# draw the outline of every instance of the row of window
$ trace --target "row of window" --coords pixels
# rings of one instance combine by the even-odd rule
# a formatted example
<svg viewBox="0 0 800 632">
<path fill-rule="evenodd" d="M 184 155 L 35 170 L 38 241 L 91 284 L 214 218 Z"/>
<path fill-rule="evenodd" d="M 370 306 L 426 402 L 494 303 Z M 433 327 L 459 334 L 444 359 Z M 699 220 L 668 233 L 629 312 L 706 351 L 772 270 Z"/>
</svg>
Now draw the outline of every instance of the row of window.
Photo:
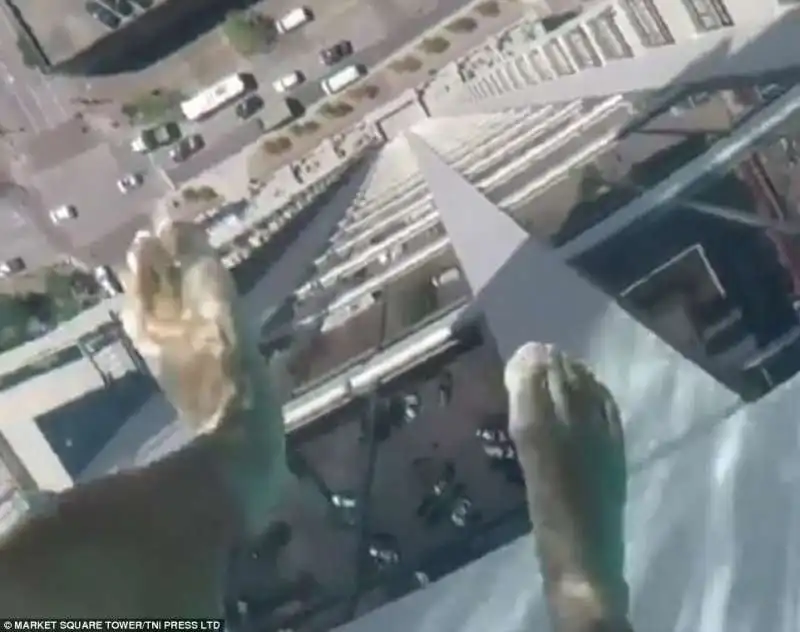
<svg viewBox="0 0 800 632">
<path fill-rule="evenodd" d="M 561 76 L 573 74 L 578 70 L 600 66 L 603 59 L 621 59 L 631 57 L 633 53 L 617 22 L 615 8 L 610 8 L 586 22 L 583 27 L 579 27 L 565 34 L 561 41 L 551 41 L 538 50 L 534 50 L 529 57 L 529 66 L 539 81 L 554 79 L 554 73 Z M 644 46 L 650 48 L 671 44 L 675 41 L 668 27 L 655 6 L 653 0 L 620 0 L 620 4 Z M 698 31 L 706 32 L 733 25 L 732 20 L 722 0 L 682 0 Z"/>
<path fill-rule="evenodd" d="M 658 47 L 673 43 L 674 39 L 663 19 L 654 4 L 654 0 L 621 0 L 621 5 L 645 47 Z M 681 0 L 693 22 L 698 32 L 707 32 L 734 25 L 723 0 Z"/>
</svg>

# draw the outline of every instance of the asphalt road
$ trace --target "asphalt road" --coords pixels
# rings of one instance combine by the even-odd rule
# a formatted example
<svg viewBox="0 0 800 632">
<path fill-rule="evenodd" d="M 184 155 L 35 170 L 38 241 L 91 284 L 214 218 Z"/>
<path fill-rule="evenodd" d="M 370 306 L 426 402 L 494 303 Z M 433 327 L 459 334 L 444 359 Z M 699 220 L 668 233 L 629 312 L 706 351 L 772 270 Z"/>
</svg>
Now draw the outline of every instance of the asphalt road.
<svg viewBox="0 0 800 632">
<path fill-rule="evenodd" d="M 306 109 L 311 107 L 326 96 L 319 85 L 321 80 L 347 65 L 357 63 L 373 68 L 407 43 L 465 5 L 469 0 L 439 0 L 425 4 L 419 0 L 402 3 L 398 0 L 343 0 L 336 3 L 322 2 L 308 3 L 315 15 L 315 20 L 293 32 L 279 36 L 273 48 L 267 53 L 255 56 L 251 61 L 251 71 L 257 79 L 259 86 L 258 91 L 265 101 L 265 110 L 269 110 L 280 99 L 289 96 L 301 102 Z M 240 147 L 232 141 L 232 129 L 243 126 L 229 106 L 206 120 L 196 124 L 188 123 L 183 124 L 185 133 L 201 133 L 209 147 L 224 138 L 231 156 L 253 141 L 242 134 Z M 350 40 L 355 50 L 354 54 L 330 68 L 320 62 L 319 51 L 341 40 Z M 272 87 L 274 81 L 298 69 L 305 75 L 306 82 L 290 93 L 282 96 L 275 93 Z M 269 3 L 265 10 L 275 18 L 296 7 L 295 0 L 283 0 Z M 180 169 L 197 173 L 212 166 L 202 152 Z M 164 151 L 153 155 L 153 162 L 160 167 L 171 168 L 170 160 Z M 202 169 L 190 166 L 195 161 L 204 165 Z"/>
<path fill-rule="evenodd" d="M 58 81 L 46 77 L 38 70 L 26 68 L 22 63 L 16 44 L 17 35 L 12 19 L 9 15 L 5 3 L 0 3 L 0 83 L 0 127 L 5 130 L 31 132 L 36 133 L 55 126 L 71 117 L 73 113 L 73 107 L 61 92 Z"/>
<path fill-rule="evenodd" d="M 204 148 L 195 156 L 183 163 L 176 164 L 167 156 L 168 150 L 162 151 L 160 158 L 162 166 L 168 178 L 176 188 L 180 188 L 180 186 L 233 155 L 237 154 L 244 147 L 252 143 L 254 139 L 261 135 L 263 129 L 259 119 L 251 119 L 246 122 L 237 121 L 225 134 L 216 139 L 214 143 Z"/>
<path fill-rule="evenodd" d="M 436 0 L 431 2 L 390 0 L 344 0 L 337 3 L 316 2 L 308 4 L 315 13 L 315 20 L 294 32 L 281 36 L 273 50 L 253 59 L 253 68 L 265 90 L 270 90 L 273 81 L 295 70 L 301 70 L 306 76 L 306 84 L 292 94 L 308 106 L 323 97 L 318 81 L 346 65 L 357 63 L 371 68 L 451 14 L 467 4 L 469 0 Z M 354 54 L 331 69 L 320 62 L 319 51 L 341 40 L 349 40 L 353 44 Z M 295 6 L 294 0 L 269 3 L 270 15 L 279 16 Z"/>
</svg>

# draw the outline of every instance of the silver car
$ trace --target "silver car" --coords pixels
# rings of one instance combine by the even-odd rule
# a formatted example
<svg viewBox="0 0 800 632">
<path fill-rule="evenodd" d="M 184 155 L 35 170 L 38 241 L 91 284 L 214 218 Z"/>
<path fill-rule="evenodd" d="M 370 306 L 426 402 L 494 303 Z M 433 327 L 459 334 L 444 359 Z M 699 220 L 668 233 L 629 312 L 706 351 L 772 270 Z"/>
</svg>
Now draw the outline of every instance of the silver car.
<svg viewBox="0 0 800 632">
<path fill-rule="evenodd" d="M 123 195 L 138 187 L 143 183 L 144 178 L 141 173 L 129 173 L 117 180 L 117 188 Z"/>
</svg>

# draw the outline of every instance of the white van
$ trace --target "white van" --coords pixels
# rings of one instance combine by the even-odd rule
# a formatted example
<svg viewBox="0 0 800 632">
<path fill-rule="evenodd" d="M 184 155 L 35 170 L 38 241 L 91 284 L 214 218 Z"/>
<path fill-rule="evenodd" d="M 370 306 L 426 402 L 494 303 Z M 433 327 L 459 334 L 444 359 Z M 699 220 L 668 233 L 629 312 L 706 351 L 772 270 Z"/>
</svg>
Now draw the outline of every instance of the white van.
<svg viewBox="0 0 800 632">
<path fill-rule="evenodd" d="M 321 86 L 325 94 L 332 95 L 343 90 L 360 79 L 367 74 L 367 68 L 363 65 L 350 65 L 321 81 Z"/>
<path fill-rule="evenodd" d="M 313 12 L 308 7 L 297 7 L 286 14 L 276 22 L 276 27 L 279 33 L 287 33 L 300 27 L 313 20 L 314 18 Z"/>
</svg>

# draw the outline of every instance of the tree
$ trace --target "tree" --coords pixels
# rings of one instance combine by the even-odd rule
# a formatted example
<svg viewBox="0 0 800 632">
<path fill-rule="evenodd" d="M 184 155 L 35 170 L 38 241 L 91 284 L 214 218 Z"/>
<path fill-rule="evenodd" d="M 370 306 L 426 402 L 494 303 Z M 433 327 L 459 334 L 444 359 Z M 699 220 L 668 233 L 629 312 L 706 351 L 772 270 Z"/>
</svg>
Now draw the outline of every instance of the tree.
<svg viewBox="0 0 800 632">
<path fill-rule="evenodd" d="M 449 23 L 445 28 L 452 33 L 468 33 L 474 31 L 478 25 L 476 20 L 467 16 L 462 16 Z"/>
<path fill-rule="evenodd" d="M 291 139 L 285 136 L 280 136 L 273 139 L 266 140 L 262 145 L 262 149 L 265 153 L 275 155 L 281 154 L 291 149 L 292 145 Z"/>
<path fill-rule="evenodd" d="M 180 104 L 185 98 L 184 94 L 178 90 L 156 88 L 141 95 L 131 102 L 124 104 L 121 109 L 122 113 L 134 124 L 148 124 L 157 123 L 172 117 Z"/>
<path fill-rule="evenodd" d="M 187 187 L 182 192 L 182 196 L 186 202 L 211 202 L 216 201 L 221 198 L 214 188 L 207 185 L 202 185 L 197 187 Z"/>
<path fill-rule="evenodd" d="M 378 95 L 380 91 L 379 87 L 373 84 L 365 84 L 355 88 L 348 93 L 348 96 L 354 100 L 358 101 L 375 99 Z"/>
<path fill-rule="evenodd" d="M 314 133 L 319 130 L 321 126 L 320 123 L 312 119 L 313 120 L 303 121 L 295 124 L 290 127 L 290 131 L 297 136 L 302 136 Z"/>
<path fill-rule="evenodd" d="M 401 73 L 409 72 L 409 73 L 418 71 L 422 66 L 422 62 L 416 57 L 409 55 L 391 62 L 389 66 L 394 72 Z"/>
<path fill-rule="evenodd" d="M 267 50 L 274 41 L 277 34 L 274 19 L 257 13 L 241 11 L 231 11 L 227 16 L 222 25 L 222 33 L 229 44 L 239 55 L 248 56 Z"/>
<path fill-rule="evenodd" d="M 496 17 L 500 15 L 500 8 L 498 2 L 495 0 L 488 0 L 481 3 L 476 6 L 476 12 L 484 17 Z"/>
<path fill-rule="evenodd" d="M 331 118 L 340 118 L 352 113 L 354 109 L 353 106 L 348 103 L 340 101 L 341 102 L 326 103 L 321 107 L 321 111 L 324 116 Z"/>
<path fill-rule="evenodd" d="M 429 54 L 441 54 L 450 48 L 450 42 L 443 37 L 437 36 L 424 39 L 419 46 L 422 51 Z"/>
</svg>

